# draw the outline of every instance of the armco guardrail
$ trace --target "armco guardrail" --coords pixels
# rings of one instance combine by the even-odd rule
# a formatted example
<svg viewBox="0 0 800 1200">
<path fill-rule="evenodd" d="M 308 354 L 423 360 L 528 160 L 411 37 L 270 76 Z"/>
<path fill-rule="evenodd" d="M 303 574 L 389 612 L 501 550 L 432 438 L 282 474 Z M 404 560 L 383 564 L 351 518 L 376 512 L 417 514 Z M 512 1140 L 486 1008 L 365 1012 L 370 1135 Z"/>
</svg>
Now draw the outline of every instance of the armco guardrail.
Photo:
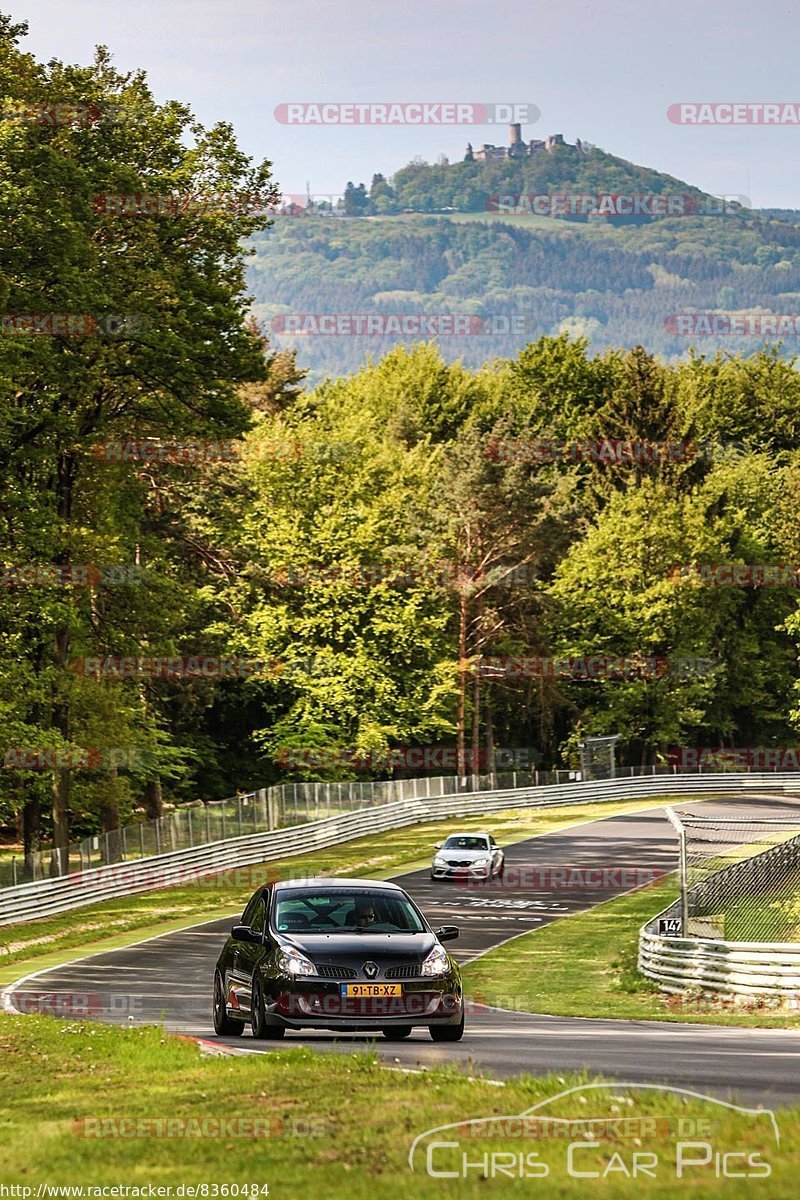
<svg viewBox="0 0 800 1200">
<path fill-rule="evenodd" d="M 784 996 L 800 992 L 800 943 L 736 941 L 713 938 L 662 935 L 657 932 L 660 921 L 665 918 L 681 918 L 681 902 L 676 901 L 641 928 L 639 946 L 639 970 L 667 992 L 682 993 L 693 987 L 724 994 Z M 732 883 L 740 895 L 747 896 L 774 876 L 796 870 L 800 861 L 800 838 L 795 837 L 747 859 L 720 870 L 698 885 L 691 898 L 699 911 L 711 911 L 722 884 L 729 889 Z"/>
<path fill-rule="evenodd" d="M 720 994 L 786 996 L 797 996 L 800 991 L 800 943 L 725 942 L 719 940 L 660 936 L 655 931 L 657 918 L 644 926 L 640 932 L 639 969 L 668 993 L 681 993 L 693 987 Z M 680 911 L 677 903 L 658 916 L 678 916 Z"/>
<path fill-rule="evenodd" d="M 551 807 L 579 803 L 670 796 L 742 794 L 750 792 L 800 790 L 800 774 L 750 773 L 710 775 L 671 775 L 560 784 L 551 786 L 458 793 L 438 797 L 408 799 L 290 827 L 229 839 L 169 853 L 21 885 L 0 891 L 0 926 L 50 915 L 100 901 L 163 887 L 171 883 L 189 882 L 211 873 L 269 862 L 338 844 L 373 833 L 431 820 L 517 808 Z"/>
</svg>

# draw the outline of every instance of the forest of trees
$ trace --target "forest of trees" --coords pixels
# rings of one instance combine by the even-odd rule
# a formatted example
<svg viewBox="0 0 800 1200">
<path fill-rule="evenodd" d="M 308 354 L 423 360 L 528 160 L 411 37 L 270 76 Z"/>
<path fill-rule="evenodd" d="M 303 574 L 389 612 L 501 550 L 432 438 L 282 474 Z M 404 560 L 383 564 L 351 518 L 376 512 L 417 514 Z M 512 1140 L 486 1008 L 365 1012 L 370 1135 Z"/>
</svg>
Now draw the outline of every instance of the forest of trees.
<svg viewBox="0 0 800 1200">
<path fill-rule="evenodd" d="M 287 219 L 264 234 L 264 218 L 218 206 L 124 220 L 99 210 L 93 198 L 105 192 L 277 194 L 268 163 L 250 164 L 227 125 L 204 130 L 182 104 L 156 105 L 142 76 L 120 76 L 102 51 L 91 67 L 40 66 L 19 47 L 23 30 L 0 17 L 0 77 L 20 119 L 0 122 L 0 217 L 9 241 L 0 276 L 4 325 L 0 346 L 0 730 L 0 824 L 32 846 L 52 835 L 58 845 L 171 802 L 218 797 L 281 779 L 364 777 L 355 766 L 297 767 L 292 751 L 349 749 L 376 758 L 397 745 L 528 748 L 544 766 L 572 764 L 585 734 L 620 734 L 620 759 L 631 764 L 662 762 L 675 746 L 786 746 L 798 738 L 800 614 L 797 579 L 715 586 L 690 576 L 697 564 L 800 564 L 800 378 L 794 360 L 768 349 L 746 357 L 690 355 L 669 364 L 638 344 L 593 355 L 581 335 L 532 336 L 520 351 L 478 366 L 446 361 L 437 345 L 396 346 L 348 376 L 342 366 L 316 388 L 252 315 L 245 277 L 247 240 L 288 239 L 283 271 L 256 259 L 258 300 L 283 302 L 289 269 L 300 306 L 361 311 L 372 283 L 344 248 L 324 294 L 309 269 L 335 235 Z M 492 312 L 504 287 L 551 290 L 554 315 L 565 292 L 602 295 L 609 278 L 634 281 L 626 318 L 633 327 L 651 275 L 640 251 L 600 243 L 593 258 L 564 240 L 476 226 L 372 228 L 364 221 L 363 262 L 383 239 L 399 239 L 391 290 L 433 292 L 450 279 L 449 299 L 486 293 Z M 658 664 L 656 668 L 595 677 L 502 667 L 505 662 L 599 658 Z M 116 112 L 114 121 L 45 123 L 20 116 L 66 101 Z M 723 266 L 709 258 L 709 287 L 718 285 Z M 760 267 L 752 287 L 768 286 L 770 268 Z M 666 269 L 686 265 L 665 248 Z"/>
<path fill-rule="evenodd" d="M 691 340 L 671 326 L 672 315 L 693 312 L 800 314 L 800 229 L 796 223 L 728 212 L 716 216 L 660 218 L 635 227 L 605 228 L 546 218 L 423 216 L 375 217 L 363 220 L 318 216 L 277 217 L 269 230 L 256 234 L 246 280 L 256 300 L 255 311 L 265 325 L 285 314 L 352 313 L 454 313 L 480 316 L 490 323 L 491 335 L 441 338 L 445 358 L 477 367 L 488 358 L 515 356 L 530 339 L 567 332 L 586 338 L 593 353 L 640 344 L 672 361 L 684 357 L 693 341 L 706 353 L 722 349 L 745 355 L 776 337 L 712 335 Z M 285 348 L 295 347 L 311 382 L 357 369 L 367 355 L 381 356 L 398 343 L 390 336 L 310 336 L 280 341 Z M 782 339 L 781 353 L 791 356 L 797 344 L 797 330 Z"/>
</svg>

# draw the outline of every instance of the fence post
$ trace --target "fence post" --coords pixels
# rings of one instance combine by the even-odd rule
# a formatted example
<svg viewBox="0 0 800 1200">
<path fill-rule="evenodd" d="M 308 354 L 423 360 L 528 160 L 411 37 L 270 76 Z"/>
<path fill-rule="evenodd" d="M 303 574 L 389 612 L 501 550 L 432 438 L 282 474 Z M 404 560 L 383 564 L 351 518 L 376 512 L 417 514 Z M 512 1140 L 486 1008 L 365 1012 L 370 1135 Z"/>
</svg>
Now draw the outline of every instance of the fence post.
<svg viewBox="0 0 800 1200">
<path fill-rule="evenodd" d="M 143 858 L 145 857 L 144 841 L 144 835 L 143 830 L 144 826 L 144 822 L 140 822 L 139 829 L 140 853 L 140 857 Z"/>
<path fill-rule="evenodd" d="M 126 861 L 127 857 L 127 846 L 126 829 L 125 825 L 121 825 L 122 841 L 122 849 L 123 861 Z"/>
<path fill-rule="evenodd" d="M 211 842 L 210 815 L 210 808 L 208 803 L 206 802 L 204 806 L 205 810 L 206 841 L 207 845 Z"/>
<path fill-rule="evenodd" d="M 17 870 L 16 857 L 12 857 L 12 864 L 13 886 L 16 887 L 17 885 Z"/>
<path fill-rule="evenodd" d="M 243 831 L 242 822 L 242 797 L 237 793 L 237 823 L 239 836 L 241 836 Z"/>
<path fill-rule="evenodd" d="M 680 884 L 681 918 L 682 937 L 689 937 L 688 924 L 688 874 L 686 840 L 686 832 L 683 824 L 671 806 L 667 806 L 664 811 L 668 819 L 678 834 L 679 840 Z"/>
<path fill-rule="evenodd" d="M 161 818 L 156 818 L 154 822 L 156 846 L 156 853 L 161 854 L 160 822 Z"/>
<path fill-rule="evenodd" d="M 194 843 L 193 839 L 192 816 L 191 808 L 187 808 L 187 817 L 188 831 L 189 847 L 193 849 Z"/>
</svg>

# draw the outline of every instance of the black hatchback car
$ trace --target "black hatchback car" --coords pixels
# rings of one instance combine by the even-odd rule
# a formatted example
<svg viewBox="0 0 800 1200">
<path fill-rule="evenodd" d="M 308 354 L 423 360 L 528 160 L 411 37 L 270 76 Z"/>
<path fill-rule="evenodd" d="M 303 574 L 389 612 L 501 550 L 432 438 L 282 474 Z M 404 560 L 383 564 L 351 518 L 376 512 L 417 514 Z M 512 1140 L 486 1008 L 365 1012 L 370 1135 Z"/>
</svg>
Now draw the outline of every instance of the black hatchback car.
<svg viewBox="0 0 800 1200">
<path fill-rule="evenodd" d="M 340 1032 L 381 1031 L 390 1041 L 409 1037 L 413 1026 L 427 1026 L 434 1041 L 459 1041 L 464 1032 L 464 1006 L 460 970 L 441 943 L 459 937 L 457 926 L 444 926 L 434 933 L 413 900 L 398 886 L 389 882 L 327 879 L 275 883 L 258 889 L 246 907 L 240 924 L 233 928 L 218 959 L 214 976 L 213 1019 L 217 1035 L 240 1035 L 248 1021 L 256 1038 L 282 1038 L 286 1030 L 317 1028 Z"/>
</svg>

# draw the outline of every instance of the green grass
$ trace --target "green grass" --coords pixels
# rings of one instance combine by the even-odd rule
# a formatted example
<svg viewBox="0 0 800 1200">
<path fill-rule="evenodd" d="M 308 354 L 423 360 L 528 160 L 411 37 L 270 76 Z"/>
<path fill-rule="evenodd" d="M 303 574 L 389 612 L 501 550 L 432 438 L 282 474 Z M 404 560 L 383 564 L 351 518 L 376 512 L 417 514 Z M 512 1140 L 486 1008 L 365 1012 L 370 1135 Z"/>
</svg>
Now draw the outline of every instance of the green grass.
<svg viewBox="0 0 800 1200">
<path fill-rule="evenodd" d="M 659 805 L 658 799 L 648 801 L 607 802 L 550 809 L 511 809 L 499 813 L 425 823 L 365 837 L 312 853 L 268 863 L 264 870 L 245 868 L 203 882 L 184 884 L 88 906 L 51 917 L 0 927 L 0 985 L 8 984 L 27 971 L 58 965 L 81 952 L 110 950 L 156 934 L 239 912 L 267 871 L 271 878 L 292 873 L 380 877 L 429 865 L 435 843 L 443 839 L 456 825 L 466 830 L 489 828 L 501 845 L 582 822 Z"/>
<path fill-rule="evenodd" d="M 677 897 L 675 880 L 667 879 L 629 895 L 606 902 L 589 911 L 569 916 L 504 944 L 463 969 L 465 989 L 474 1001 L 511 1009 L 554 1015 L 691 1022 L 720 1025 L 792 1028 L 800 1027 L 800 1014 L 768 1007 L 764 1002 L 729 1003 L 695 993 L 682 997 L 667 997 L 636 970 L 639 928 Z"/>
<path fill-rule="evenodd" d="M 499 1087 L 451 1069 L 408 1074 L 383 1070 L 371 1055 L 321 1055 L 309 1049 L 273 1052 L 266 1056 L 202 1057 L 196 1046 L 150 1027 L 126 1029 L 46 1018 L 0 1016 L 0 1090 L 11 1099 L 0 1121 L 0 1179 L 7 1185 L 52 1185 L 176 1187 L 203 1184 L 267 1184 L 273 1200 L 297 1200 L 320 1196 L 346 1200 L 383 1200 L 529 1195 L 585 1199 L 587 1179 L 568 1176 L 564 1138 L 526 1139 L 492 1136 L 461 1141 L 470 1162 L 481 1161 L 484 1153 L 537 1154 L 549 1171 L 548 1179 L 481 1178 L 474 1168 L 466 1179 L 432 1178 L 424 1171 L 424 1152 L 417 1155 L 413 1172 L 407 1160 L 412 1140 L 432 1127 L 479 1118 L 514 1115 L 587 1081 L 584 1077 L 516 1078 Z M 584 1120 L 618 1116 L 661 1118 L 655 1135 L 629 1136 L 578 1151 L 577 1169 L 603 1171 L 614 1153 L 630 1166 L 634 1151 L 657 1154 L 657 1178 L 626 1179 L 618 1166 L 608 1177 L 591 1180 L 592 1193 L 610 1198 L 679 1196 L 699 1200 L 720 1188 L 734 1200 L 753 1194 L 777 1200 L 795 1195 L 800 1164 L 800 1110 L 780 1110 L 776 1115 L 781 1139 L 779 1149 L 767 1115 L 747 1115 L 666 1092 L 631 1092 L 614 1085 L 558 1100 L 549 1114 Z M 772 1166 L 770 1178 L 716 1180 L 713 1162 L 676 1181 L 675 1159 L 679 1120 L 709 1120 L 704 1137 L 716 1151 L 757 1153 Z M 108 1137 L 111 1126 L 91 1122 L 170 1120 L 194 1120 L 206 1136 L 156 1138 L 157 1126 L 125 1125 L 126 1137 Z M 238 1137 L 201 1122 L 242 1118 L 260 1120 L 271 1136 Z M 439 1150 L 433 1167 L 449 1169 L 455 1160 Z M 87 1128 L 105 1130 L 106 1137 L 84 1137 Z"/>
<path fill-rule="evenodd" d="M 800 893 L 796 890 L 790 894 L 775 894 L 753 897 L 744 897 L 730 903 L 723 914 L 722 923 L 725 939 L 731 941 L 800 942 Z"/>
</svg>

